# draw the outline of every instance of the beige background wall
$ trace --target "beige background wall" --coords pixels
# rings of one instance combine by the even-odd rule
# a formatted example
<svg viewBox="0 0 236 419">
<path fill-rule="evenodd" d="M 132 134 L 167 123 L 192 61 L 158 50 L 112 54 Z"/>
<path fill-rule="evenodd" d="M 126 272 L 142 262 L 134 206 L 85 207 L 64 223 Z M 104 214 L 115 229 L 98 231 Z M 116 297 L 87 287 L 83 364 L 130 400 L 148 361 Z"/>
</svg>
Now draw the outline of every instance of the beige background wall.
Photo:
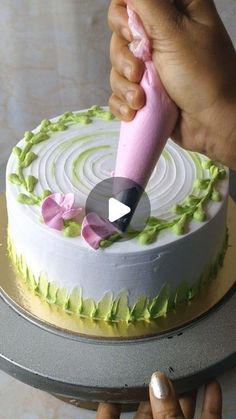
<svg viewBox="0 0 236 419">
<path fill-rule="evenodd" d="M 0 19 L 0 165 L 6 160 L 14 143 L 19 139 L 25 130 L 35 127 L 40 120 L 45 117 L 51 117 L 67 110 L 73 110 L 89 106 L 96 103 L 101 104 L 107 103 L 110 89 L 109 84 L 109 42 L 110 34 L 107 24 L 107 11 L 109 4 L 109 0 L 1 0 Z M 235 23 L 236 0 L 216 0 L 223 19 L 236 43 L 236 27 Z"/>
<path fill-rule="evenodd" d="M 1 162 L 6 159 L 12 146 L 25 130 L 35 127 L 42 118 L 54 116 L 66 110 L 73 110 L 90 106 L 95 103 L 106 104 L 109 94 L 109 40 L 110 34 L 107 24 L 107 11 L 110 0 L 2 0 L 0 12 L 0 146 Z"/>
</svg>

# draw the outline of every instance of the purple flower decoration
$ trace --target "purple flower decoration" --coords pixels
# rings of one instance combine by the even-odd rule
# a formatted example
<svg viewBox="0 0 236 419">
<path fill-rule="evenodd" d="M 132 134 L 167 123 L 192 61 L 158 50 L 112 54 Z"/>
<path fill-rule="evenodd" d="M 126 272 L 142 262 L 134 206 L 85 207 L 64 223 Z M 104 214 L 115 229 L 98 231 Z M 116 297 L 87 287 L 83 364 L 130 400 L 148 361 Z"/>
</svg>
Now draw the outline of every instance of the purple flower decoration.
<svg viewBox="0 0 236 419">
<path fill-rule="evenodd" d="M 63 194 L 59 193 L 55 193 L 45 198 L 43 202 L 41 207 L 43 219 L 46 225 L 54 229 L 61 231 L 64 226 L 64 220 L 68 220 L 72 219 L 78 222 L 81 222 L 82 209 L 74 206 L 75 197 L 73 193 Z"/>
<path fill-rule="evenodd" d="M 102 240 L 112 235 L 113 234 L 118 232 L 118 230 L 107 220 L 105 220 L 99 216 L 95 213 L 89 213 L 84 219 L 82 224 L 81 233 L 81 234 L 84 239 L 93 249 L 97 250 L 101 241 Z"/>
</svg>

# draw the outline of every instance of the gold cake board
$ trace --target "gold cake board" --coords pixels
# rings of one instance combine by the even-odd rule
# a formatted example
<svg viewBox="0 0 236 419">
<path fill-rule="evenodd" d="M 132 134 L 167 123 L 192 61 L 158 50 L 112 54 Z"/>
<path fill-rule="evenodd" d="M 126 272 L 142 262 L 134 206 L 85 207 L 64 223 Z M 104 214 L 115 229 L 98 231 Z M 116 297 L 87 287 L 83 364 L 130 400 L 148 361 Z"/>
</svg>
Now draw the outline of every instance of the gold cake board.
<svg viewBox="0 0 236 419">
<path fill-rule="evenodd" d="M 134 339 L 166 334 L 185 327 L 195 321 L 199 320 L 212 310 L 224 300 L 233 288 L 236 282 L 236 271 L 235 267 L 236 249 L 236 205 L 230 197 L 229 201 L 227 223 L 229 230 L 229 246 L 225 258 L 224 265 L 214 280 L 202 290 L 200 294 L 192 301 L 187 304 L 179 305 L 176 310 L 165 317 L 158 318 L 149 322 L 141 321 L 135 323 L 117 322 L 110 323 L 100 320 L 96 320 L 82 318 L 75 315 L 64 312 L 54 305 L 50 305 L 42 300 L 31 292 L 13 268 L 7 254 L 7 218 L 5 193 L 0 196 L 0 214 L 1 218 L 0 231 L 0 265 L 1 269 L 0 282 L 0 291 L 4 300 L 14 308 L 18 312 L 29 320 L 43 328 L 49 329 L 55 332 L 74 334 L 88 338 L 97 339 L 110 339 L 117 340 Z"/>
</svg>

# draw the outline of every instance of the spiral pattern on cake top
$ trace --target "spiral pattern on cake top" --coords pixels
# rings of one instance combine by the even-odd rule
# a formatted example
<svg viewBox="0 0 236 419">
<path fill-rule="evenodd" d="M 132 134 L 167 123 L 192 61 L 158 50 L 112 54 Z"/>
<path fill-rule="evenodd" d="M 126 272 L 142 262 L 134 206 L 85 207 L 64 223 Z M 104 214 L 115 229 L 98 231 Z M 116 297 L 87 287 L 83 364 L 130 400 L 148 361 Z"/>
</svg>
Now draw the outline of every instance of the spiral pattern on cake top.
<svg viewBox="0 0 236 419">
<path fill-rule="evenodd" d="M 33 175 L 38 181 L 35 190 L 35 194 L 40 194 L 44 190 L 63 193 L 74 192 L 77 205 L 84 206 L 89 193 L 99 182 L 110 177 L 114 169 L 119 132 L 119 122 L 115 120 L 106 121 L 104 129 L 104 121 L 94 119 L 92 124 L 84 125 L 79 124 L 70 126 L 66 131 L 53 133 L 50 139 L 34 146 L 33 151 L 38 156 L 25 171 L 25 175 Z M 146 189 L 151 203 L 152 214 L 158 217 L 167 218 L 173 216 L 172 209 L 173 205 L 182 201 L 192 192 L 195 179 L 204 179 L 204 171 L 201 165 L 201 156 L 182 149 L 171 140 L 169 140 L 156 166 Z M 16 162 L 12 158 L 10 170 L 14 172 Z M 37 208 L 33 206 L 32 211 L 38 212 Z"/>
<path fill-rule="evenodd" d="M 7 167 L 7 178 L 13 184 L 9 190 L 11 194 L 19 203 L 24 204 L 23 216 L 28 214 L 37 222 L 44 222 L 53 228 L 58 228 L 59 224 L 52 222 L 50 213 L 41 213 L 41 205 L 46 197 L 58 193 L 63 197 L 67 194 L 72 193 L 75 207 L 80 208 L 80 218 L 61 223 L 64 237 L 76 237 L 80 235 L 81 229 L 81 223 L 88 195 L 103 180 L 111 177 L 114 170 L 116 157 L 120 124 L 108 110 L 95 106 L 85 111 L 77 113 L 68 112 L 57 118 L 42 121 L 39 127 L 32 132 L 26 132 L 23 140 L 14 148 Z M 171 229 L 177 235 L 185 234 L 192 219 L 202 222 L 208 218 L 206 203 L 210 201 L 221 201 L 221 194 L 215 187 L 217 182 L 225 177 L 226 173 L 224 168 L 215 165 L 212 161 L 197 153 L 188 152 L 182 149 L 171 140 L 169 140 L 153 172 L 146 189 L 151 205 L 151 214 L 143 231 L 137 231 L 140 244 L 153 244 L 162 230 Z M 99 246 L 103 248 L 108 247 L 121 238 L 121 234 L 112 234 L 104 240 L 100 240 Z M 50 205 L 54 207 L 53 211 L 54 216 L 59 216 L 59 212 L 49 198 Z M 132 239 L 132 222 L 126 236 Z"/>
</svg>

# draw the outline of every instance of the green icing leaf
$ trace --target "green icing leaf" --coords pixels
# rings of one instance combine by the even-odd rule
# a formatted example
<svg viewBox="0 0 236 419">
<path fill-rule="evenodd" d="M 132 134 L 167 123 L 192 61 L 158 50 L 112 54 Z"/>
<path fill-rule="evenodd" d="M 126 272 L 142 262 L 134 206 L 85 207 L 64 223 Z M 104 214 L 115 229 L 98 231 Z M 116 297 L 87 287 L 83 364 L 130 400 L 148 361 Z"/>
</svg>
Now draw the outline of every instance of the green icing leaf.
<svg viewBox="0 0 236 419">
<path fill-rule="evenodd" d="M 185 233 L 186 225 L 188 218 L 186 214 L 184 214 L 177 223 L 175 223 L 173 227 L 173 232 L 174 230 L 175 234 L 179 235 L 183 235 Z"/>
<path fill-rule="evenodd" d="M 216 202 L 220 202 L 222 198 L 221 197 L 220 193 L 215 189 L 213 189 L 213 191 L 210 198 L 211 198 L 212 201 Z"/>
<path fill-rule="evenodd" d="M 151 227 L 155 227 L 161 222 L 163 222 L 163 220 L 159 220 L 159 219 L 153 216 L 149 217 L 149 218 L 147 222 L 147 225 Z"/>
<path fill-rule="evenodd" d="M 167 308 L 167 312 L 173 311 L 175 307 L 175 302 L 176 292 L 172 293 L 171 294 L 168 301 Z"/>
<path fill-rule="evenodd" d="M 190 207 L 187 205 L 183 205 L 177 204 L 173 206 L 173 212 L 176 214 L 181 215 L 189 212 L 190 211 Z"/>
<path fill-rule="evenodd" d="M 22 182 L 18 175 L 16 173 L 12 173 L 8 176 L 8 180 L 12 183 L 14 184 L 21 185 L 22 183 Z"/>
<path fill-rule="evenodd" d="M 31 175 L 25 177 L 26 188 L 28 192 L 33 192 L 36 185 L 38 181 L 39 180 L 35 177 Z"/>
<path fill-rule="evenodd" d="M 32 197 L 21 193 L 17 196 L 17 201 L 22 204 L 33 205 L 38 204 L 38 199 L 36 197 Z"/>
<path fill-rule="evenodd" d="M 51 121 L 47 119 L 45 119 L 41 121 L 40 128 L 44 130 L 44 129 L 48 128 L 51 124 Z"/>
<path fill-rule="evenodd" d="M 100 113 L 104 111 L 103 110 L 100 106 L 96 105 L 91 106 L 88 110 L 88 114 L 92 116 L 95 116 Z"/>
<path fill-rule="evenodd" d="M 177 289 L 175 297 L 175 305 L 179 304 L 180 303 L 188 301 L 189 297 L 190 290 L 188 285 L 184 280 L 179 286 Z"/>
<path fill-rule="evenodd" d="M 36 134 L 32 137 L 31 142 L 31 143 L 35 145 L 36 144 L 40 143 L 48 139 L 49 139 L 49 135 L 43 132 L 40 132 Z"/>
<path fill-rule="evenodd" d="M 74 121 L 78 123 L 80 123 L 84 125 L 91 123 L 92 119 L 91 121 L 91 118 L 87 115 L 76 114 L 75 116 L 74 114 Z"/>
<path fill-rule="evenodd" d="M 81 314 L 87 317 L 93 317 L 96 311 L 96 307 L 95 303 L 93 299 L 84 299 L 82 303 L 82 307 Z"/>
<path fill-rule="evenodd" d="M 40 276 L 38 284 L 37 291 L 40 295 L 41 296 L 44 298 L 46 298 L 48 293 L 48 289 L 49 285 L 48 282 L 44 276 Z"/>
<path fill-rule="evenodd" d="M 53 193 L 49 190 L 44 190 L 41 197 L 42 199 L 42 200 L 51 195 Z"/>
<path fill-rule="evenodd" d="M 140 234 L 139 233 L 138 240 L 139 238 L 139 243 L 143 245 L 148 244 L 154 243 L 156 240 L 158 232 L 155 228 L 151 228 L 153 229 L 145 230 Z"/>
<path fill-rule="evenodd" d="M 142 298 L 141 296 L 134 306 L 131 312 L 131 319 L 135 320 L 142 319 L 147 319 L 151 316 L 150 315 L 148 308 L 148 298 L 144 296 Z"/>
<path fill-rule="evenodd" d="M 211 266 L 209 278 L 210 280 L 215 278 L 217 275 L 219 269 L 218 258 Z"/>
<path fill-rule="evenodd" d="M 38 156 L 33 152 L 31 151 L 29 151 L 26 155 L 24 159 L 21 163 L 21 167 L 24 168 L 28 167 L 35 159 L 37 159 Z"/>
<path fill-rule="evenodd" d="M 189 292 L 189 300 L 191 300 L 196 297 L 199 293 L 200 289 L 199 282 L 199 280 L 197 281 L 192 285 L 191 286 Z"/>
<path fill-rule="evenodd" d="M 26 142 L 28 142 L 33 138 L 34 134 L 30 131 L 26 131 L 24 135 L 24 138 Z"/>
<path fill-rule="evenodd" d="M 73 121 L 74 117 L 74 116 L 73 112 L 66 112 L 59 118 L 59 122 L 61 123 L 65 123 Z"/>
<path fill-rule="evenodd" d="M 56 303 L 57 299 L 57 297 L 58 287 L 53 283 L 49 283 L 49 285 L 47 299 L 48 302 L 53 304 Z"/>
<path fill-rule="evenodd" d="M 221 180 L 225 179 L 226 175 L 226 171 L 223 167 L 221 168 L 220 168 L 218 176 L 219 179 Z"/>
<path fill-rule="evenodd" d="M 26 280 L 26 279 L 28 275 L 28 268 L 24 257 L 22 256 L 21 255 L 19 262 L 19 267 L 20 271 L 22 274 L 24 279 Z"/>
<path fill-rule="evenodd" d="M 60 122 L 54 123 L 50 125 L 50 131 L 55 132 L 64 131 L 68 128 L 67 127 L 62 121 Z"/>
<path fill-rule="evenodd" d="M 19 158 L 20 158 L 22 150 L 20 147 L 16 146 L 14 147 L 13 147 L 12 151 L 14 155 L 15 155 Z"/>
<path fill-rule="evenodd" d="M 96 316 L 98 318 L 104 319 L 106 320 L 110 318 L 112 310 L 113 302 L 113 296 L 112 292 L 107 292 L 103 297 L 98 303 L 97 307 Z"/>
<path fill-rule="evenodd" d="M 106 111 L 102 108 L 100 106 L 94 105 L 88 110 L 88 114 L 91 116 L 98 117 L 96 118 L 107 120 L 113 120 L 115 118 L 113 114 L 109 111 Z"/>
<path fill-rule="evenodd" d="M 213 161 L 209 159 L 206 159 L 202 161 L 202 168 L 206 170 L 209 170 L 212 165 L 214 165 Z"/>
<path fill-rule="evenodd" d="M 108 111 L 105 111 L 101 113 L 98 113 L 96 116 L 100 118 L 100 119 L 107 120 L 113 120 L 115 118 L 113 114 L 112 113 Z"/>
<path fill-rule="evenodd" d="M 210 181 L 210 179 L 197 179 L 194 184 L 194 185 L 197 189 L 204 190 L 208 188 Z"/>
<path fill-rule="evenodd" d="M 166 315 L 168 307 L 168 303 L 169 297 L 168 287 L 165 285 L 162 289 L 158 295 L 158 296 L 153 299 L 149 308 L 150 313 L 150 317 L 155 318 L 165 315 Z"/>
<path fill-rule="evenodd" d="M 56 299 L 56 304 L 61 307 L 65 309 L 67 309 L 68 305 L 69 297 L 67 290 L 64 288 L 59 288 L 57 292 Z"/>
<path fill-rule="evenodd" d="M 31 290 L 36 290 L 38 286 L 38 285 L 33 274 L 32 274 L 30 270 L 28 270 L 28 274 L 27 279 L 26 277 L 27 283 L 28 285 Z"/>
<path fill-rule="evenodd" d="M 201 198 L 198 197 L 194 195 L 189 195 L 186 199 L 185 201 L 187 205 L 193 206 L 199 203 L 201 199 Z"/>
<path fill-rule="evenodd" d="M 26 144 L 22 150 L 21 155 L 19 159 L 20 165 L 22 168 L 22 163 L 23 163 L 25 158 L 27 154 L 31 149 L 32 147 L 32 143 L 30 142 L 28 143 L 26 143 Z"/>
<path fill-rule="evenodd" d="M 203 209 L 202 205 L 198 205 L 197 210 L 194 212 L 193 217 L 196 220 L 201 222 L 205 221 L 207 217 L 206 218 L 206 214 L 204 210 Z"/>
<path fill-rule="evenodd" d="M 220 171 L 219 167 L 218 167 L 214 165 L 212 165 L 209 170 L 210 174 L 212 177 L 213 178 L 217 179 L 217 178 L 219 174 L 219 169 Z"/>
<path fill-rule="evenodd" d="M 122 237 L 120 233 L 115 233 L 113 234 L 106 239 L 101 240 L 99 244 L 99 247 L 103 249 L 104 249 L 110 246 L 117 241 Z"/>
<path fill-rule="evenodd" d="M 113 304 L 111 316 L 112 319 L 120 320 L 124 320 L 125 321 L 129 320 L 130 316 L 129 308 L 128 303 L 128 296 L 126 291 L 123 291 L 118 295 Z"/>
<path fill-rule="evenodd" d="M 68 305 L 68 309 L 75 313 L 79 314 L 82 308 L 82 294 L 80 289 L 75 287 L 70 295 Z"/>
<path fill-rule="evenodd" d="M 63 235 L 66 237 L 76 237 L 80 235 L 81 231 L 81 225 L 78 223 L 74 221 L 70 221 L 69 225 L 66 226 L 63 231 Z"/>
</svg>

